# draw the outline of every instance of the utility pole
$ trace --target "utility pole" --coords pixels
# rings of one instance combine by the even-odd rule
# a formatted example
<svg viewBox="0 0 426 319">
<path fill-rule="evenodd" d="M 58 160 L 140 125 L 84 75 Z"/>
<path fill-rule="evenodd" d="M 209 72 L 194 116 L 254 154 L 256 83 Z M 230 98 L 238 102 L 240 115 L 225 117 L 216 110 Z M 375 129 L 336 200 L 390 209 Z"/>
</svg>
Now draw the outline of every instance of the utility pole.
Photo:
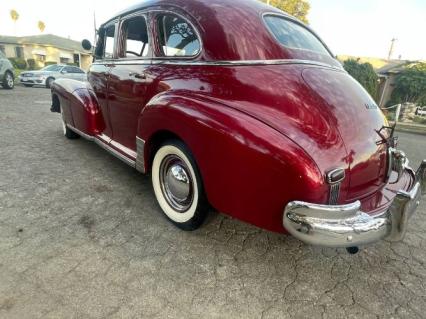
<svg viewBox="0 0 426 319">
<path fill-rule="evenodd" d="M 398 40 L 395 38 L 394 37 L 391 41 L 391 44 L 388 56 L 388 60 L 391 60 L 392 54 L 393 56 L 395 42 Z"/>
<path fill-rule="evenodd" d="M 94 41 L 93 46 L 96 46 L 97 42 L 97 31 L 96 18 L 95 9 L 93 12 L 93 16 L 94 32 Z"/>
</svg>

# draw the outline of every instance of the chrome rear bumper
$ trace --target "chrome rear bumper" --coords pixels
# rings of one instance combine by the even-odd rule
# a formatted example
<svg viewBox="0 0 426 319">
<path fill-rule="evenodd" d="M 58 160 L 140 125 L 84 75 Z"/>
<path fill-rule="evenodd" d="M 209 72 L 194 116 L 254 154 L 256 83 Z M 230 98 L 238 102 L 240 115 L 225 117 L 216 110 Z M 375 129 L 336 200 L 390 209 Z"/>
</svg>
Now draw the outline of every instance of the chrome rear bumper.
<svg viewBox="0 0 426 319">
<path fill-rule="evenodd" d="M 398 241 L 403 239 L 407 229 L 408 221 L 419 205 L 421 196 L 426 193 L 426 160 L 424 160 L 415 174 L 410 168 L 405 168 L 414 178 L 413 187 L 408 191 L 399 191 L 388 209 L 373 216 L 361 211 L 361 205 L 359 201 L 345 205 L 320 205 L 297 201 L 290 202 L 285 208 L 283 218 L 283 224 L 285 228 L 291 235 L 308 244 L 330 247 L 349 247 L 369 244 L 384 239 L 392 241 Z"/>
</svg>

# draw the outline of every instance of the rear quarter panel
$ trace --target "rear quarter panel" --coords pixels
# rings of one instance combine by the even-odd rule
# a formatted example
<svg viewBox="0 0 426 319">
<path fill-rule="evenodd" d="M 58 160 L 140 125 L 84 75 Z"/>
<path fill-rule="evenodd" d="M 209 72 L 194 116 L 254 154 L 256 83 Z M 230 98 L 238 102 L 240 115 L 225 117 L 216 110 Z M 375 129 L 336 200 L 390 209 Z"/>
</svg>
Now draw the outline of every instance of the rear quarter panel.
<svg viewBox="0 0 426 319">
<path fill-rule="evenodd" d="M 295 144 L 280 133 L 255 119 L 236 110 L 220 105 L 198 95 L 165 93 L 155 98 L 146 107 L 140 117 L 139 136 L 146 141 L 145 154 L 146 166 L 149 170 L 149 161 L 155 151 L 151 142 L 157 132 L 169 131 L 181 138 L 190 148 L 200 169 L 205 189 L 210 203 L 218 210 L 239 219 L 272 231 L 283 232 L 282 219 L 283 209 L 288 202 L 295 199 L 321 203 L 327 199 L 323 179 L 315 163 Z"/>
</svg>

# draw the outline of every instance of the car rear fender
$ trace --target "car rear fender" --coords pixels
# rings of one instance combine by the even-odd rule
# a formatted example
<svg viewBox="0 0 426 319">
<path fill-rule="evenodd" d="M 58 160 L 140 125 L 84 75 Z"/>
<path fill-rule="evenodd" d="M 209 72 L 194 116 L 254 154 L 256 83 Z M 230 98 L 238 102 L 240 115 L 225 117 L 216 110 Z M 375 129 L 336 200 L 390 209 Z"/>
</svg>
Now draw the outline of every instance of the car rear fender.
<svg viewBox="0 0 426 319">
<path fill-rule="evenodd" d="M 105 128 L 105 124 L 103 115 L 95 94 L 94 93 L 89 84 L 71 79 L 57 79 L 52 85 L 51 91 L 52 93 L 52 112 L 62 112 L 64 120 L 66 124 L 89 136 L 93 136 L 101 133 Z"/>
<path fill-rule="evenodd" d="M 140 116 L 137 136 L 144 141 L 143 153 L 145 169 L 150 170 L 150 162 L 161 140 L 158 136 L 177 137 L 183 140 L 191 150 L 199 167 L 209 202 L 218 210 L 253 224 L 273 231 L 284 232 L 282 225 L 282 210 L 289 201 L 298 198 L 309 198 L 318 204 L 326 201 L 327 193 L 323 178 L 316 164 L 299 146 L 279 132 L 250 116 L 232 108 L 224 107 L 207 99 L 203 100 L 200 96 L 168 92 L 154 98 L 144 109 Z"/>
</svg>

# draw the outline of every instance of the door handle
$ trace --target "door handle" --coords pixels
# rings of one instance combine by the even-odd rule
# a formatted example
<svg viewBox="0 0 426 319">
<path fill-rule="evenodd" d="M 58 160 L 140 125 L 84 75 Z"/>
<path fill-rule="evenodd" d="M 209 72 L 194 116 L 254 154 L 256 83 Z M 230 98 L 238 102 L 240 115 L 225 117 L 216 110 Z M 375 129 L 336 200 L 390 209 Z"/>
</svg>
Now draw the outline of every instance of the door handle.
<svg viewBox="0 0 426 319">
<path fill-rule="evenodd" d="M 132 77 L 139 79 L 146 79 L 147 77 L 145 73 L 141 73 L 131 72 L 130 71 L 129 76 Z"/>
</svg>

